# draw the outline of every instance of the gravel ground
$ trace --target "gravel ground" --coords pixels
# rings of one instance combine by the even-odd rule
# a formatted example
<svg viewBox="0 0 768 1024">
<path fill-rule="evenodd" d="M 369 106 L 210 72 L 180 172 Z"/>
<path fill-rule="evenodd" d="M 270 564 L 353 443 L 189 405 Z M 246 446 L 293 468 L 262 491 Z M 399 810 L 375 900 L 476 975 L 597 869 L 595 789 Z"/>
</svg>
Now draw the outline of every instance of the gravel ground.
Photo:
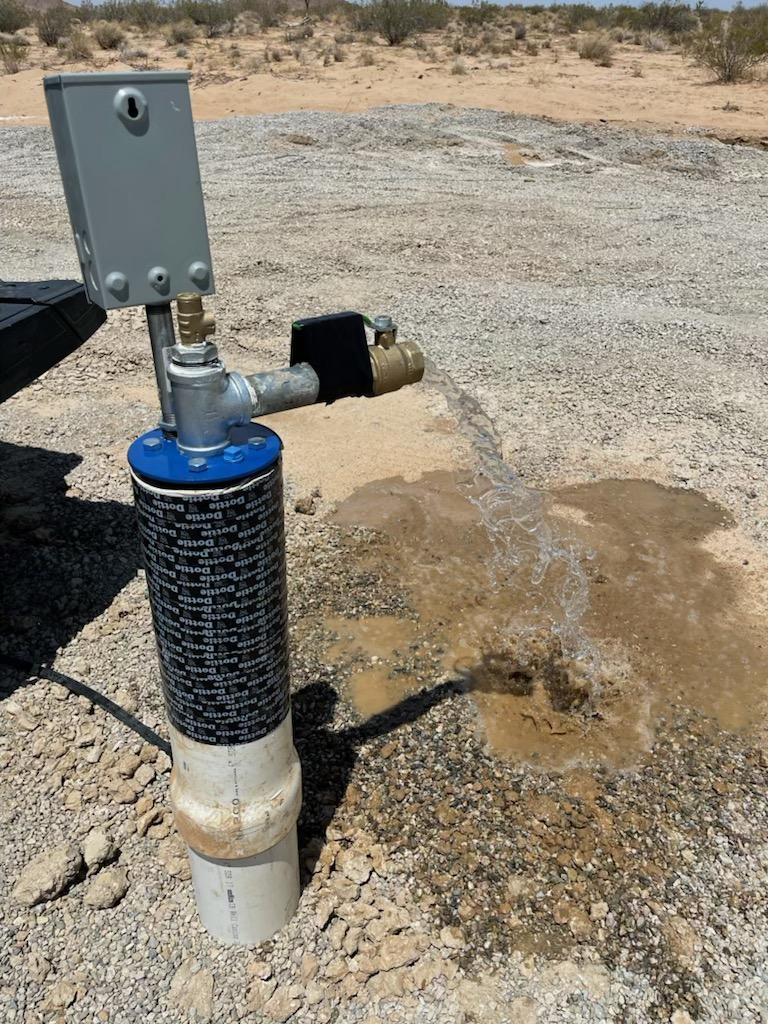
<svg viewBox="0 0 768 1024">
<path fill-rule="evenodd" d="M 326 664 L 323 615 L 412 615 L 407 594 L 384 570 L 370 569 L 375 537 L 333 526 L 323 497 L 313 517 L 294 512 L 297 487 L 289 478 L 288 526 L 296 732 L 306 780 L 301 829 L 305 887 L 298 916 L 275 941 L 256 951 L 226 950 L 209 941 L 196 921 L 185 860 L 167 810 L 168 757 L 99 707 L 44 678 L 7 671 L 0 710 L 1 1014 L 6 1021 L 500 1021 L 519 1022 L 768 1021 L 766 754 L 744 736 L 725 733 L 691 709 L 673 708 L 634 771 L 614 772 L 601 765 L 551 773 L 493 759 L 478 738 L 471 702 L 442 669 L 441 652 L 426 640 L 413 651 L 412 671 L 430 689 L 393 714 L 361 724 L 342 694 L 349 665 Z M 495 418 L 509 462 L 539 487 L 614 476 L 639 476 L 696 488 L 726 505 L 756 550 L 766 539 L 766 420 L 764 199 L 768 196 L 768 156 L 748 148 L 438 107 L 407 107 L 351 116 L 311 113 L 200 124 L 198 137 L 219 292 L 217 308 L 224 353 L 232 366 L 284 362 L 287 326 L 296 315 L 335 308 L 387 311 Z M 103 692 L 159 734 L 165 731 L 145 588 L 138 562 L 123 449 L 152 419 L 151 369 L 140 310 L 119 314 L 81 350 L 1 409 L 2 652 L 54 668 Z M 77 276 L 51 141 L 45 129 L 0 129 L 1 277 Z M 446 412 L 440 394 L 429 395 L 436 416 Z M 56 853 L 30 870 L 33 857 Z"/>
</svg>

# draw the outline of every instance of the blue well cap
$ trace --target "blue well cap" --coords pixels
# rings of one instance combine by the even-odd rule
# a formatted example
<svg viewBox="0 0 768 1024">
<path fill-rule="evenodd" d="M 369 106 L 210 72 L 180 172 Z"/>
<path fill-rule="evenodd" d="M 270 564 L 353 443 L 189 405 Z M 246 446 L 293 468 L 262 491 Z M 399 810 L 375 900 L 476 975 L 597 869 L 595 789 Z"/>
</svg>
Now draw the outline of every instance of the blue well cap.
<svg viewBox="0 0 768 1024">
<path fill-rule="evenodd" d="M 230 444 L 220 452 L 207 456 L 185 454 L 179 450 L 175 438 L 165 436 L 159 428 L 143 434 L 130 445 L 128 452 L 128 461 L 133 471 L 142 478 L 170 487 L 192 487 L 200 489 L 232 483 L 265 472 L 280 458 L 282 441 L 275 432 L 260 424 L 249 424 L 231 429 Z"/>
</svg>

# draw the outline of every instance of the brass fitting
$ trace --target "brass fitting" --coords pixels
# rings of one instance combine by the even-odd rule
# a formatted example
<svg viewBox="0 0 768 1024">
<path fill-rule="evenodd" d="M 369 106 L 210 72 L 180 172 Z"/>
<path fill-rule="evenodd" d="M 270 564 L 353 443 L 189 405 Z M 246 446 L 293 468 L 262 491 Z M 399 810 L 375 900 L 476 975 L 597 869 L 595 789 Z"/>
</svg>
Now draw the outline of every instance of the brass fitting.
<svg viewBox="0 0 768 1024">
<path fill-rule="evenodd" d="M 403 386 L 416 383 L 422 379 L 425 367 L 423 352 L 414 342 L 395 342 L 395 331 L 384 331 L 376 334 L 376 344 L 368 348 L 373 374 L 373 395 L 377 396 L 398 390 Z"/>
<path fill-rule="evenodd" d="M 204 311 L 201 296 L 194 293 L 180 293 L 177 297 L 177 319 L 179 330 L 180 344 L 189 345 L 202 343 L 207 335 L 215 333 L 215 322 L 213 314 Z"/>
</svg>

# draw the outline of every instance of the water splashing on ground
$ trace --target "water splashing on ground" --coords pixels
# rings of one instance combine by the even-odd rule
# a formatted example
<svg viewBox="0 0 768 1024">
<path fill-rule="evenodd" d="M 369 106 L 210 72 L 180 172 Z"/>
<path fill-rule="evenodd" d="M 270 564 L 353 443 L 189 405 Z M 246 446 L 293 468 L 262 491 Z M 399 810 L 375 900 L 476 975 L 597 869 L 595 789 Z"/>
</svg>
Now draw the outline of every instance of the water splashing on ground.
<svg viewBox="0 0 768 1024">
<path fill-rule="evenodd" d="M 518 586 L 522 573 L 536 589 L 549 577 L 558 581 L 541 593 L 535 610 L 548 617 L 550 627 L 560 640 L 565 654 L 596 667 L 597 654 L 584 632 L 582 623 L 589 601 L 588 579 L 581 560 L 586 554 L 554 531 L 545 510 L 541 493 L 527 486 L 513 468 L 504 461 L 502 442 L 491 419 L 476 399 L 463 390 L 451 377 L 428 360 L 426 381 L 444 396 L 461 432 L 470 444 L 475 461 L 471 483 L 466 492 L 480 513 L 482 523 L 491 543 L 490 582 L 494 589 Z"/>
</svg>

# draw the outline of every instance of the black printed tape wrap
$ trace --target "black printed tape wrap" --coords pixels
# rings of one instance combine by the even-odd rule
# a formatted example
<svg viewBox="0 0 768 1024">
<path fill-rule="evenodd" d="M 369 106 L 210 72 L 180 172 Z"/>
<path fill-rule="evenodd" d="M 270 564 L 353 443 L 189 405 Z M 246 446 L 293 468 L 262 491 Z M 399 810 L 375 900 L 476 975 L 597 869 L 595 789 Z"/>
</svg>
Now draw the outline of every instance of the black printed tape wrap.
<svg viewBox="0 0 768 1024">
<path fill-rule="evenodd" d="M 217 745 L 241 744 L 258 740 L 274 730 L 285 718 L 289 709 L 289 676 L 286 580 L 281 467 L 279 460 L 270 471 L 237 487 L 211 492 L 165 492 L 134 477 L 134 493 L 167 712 L 173 726 L 195 741 Z"/>
</svg>

